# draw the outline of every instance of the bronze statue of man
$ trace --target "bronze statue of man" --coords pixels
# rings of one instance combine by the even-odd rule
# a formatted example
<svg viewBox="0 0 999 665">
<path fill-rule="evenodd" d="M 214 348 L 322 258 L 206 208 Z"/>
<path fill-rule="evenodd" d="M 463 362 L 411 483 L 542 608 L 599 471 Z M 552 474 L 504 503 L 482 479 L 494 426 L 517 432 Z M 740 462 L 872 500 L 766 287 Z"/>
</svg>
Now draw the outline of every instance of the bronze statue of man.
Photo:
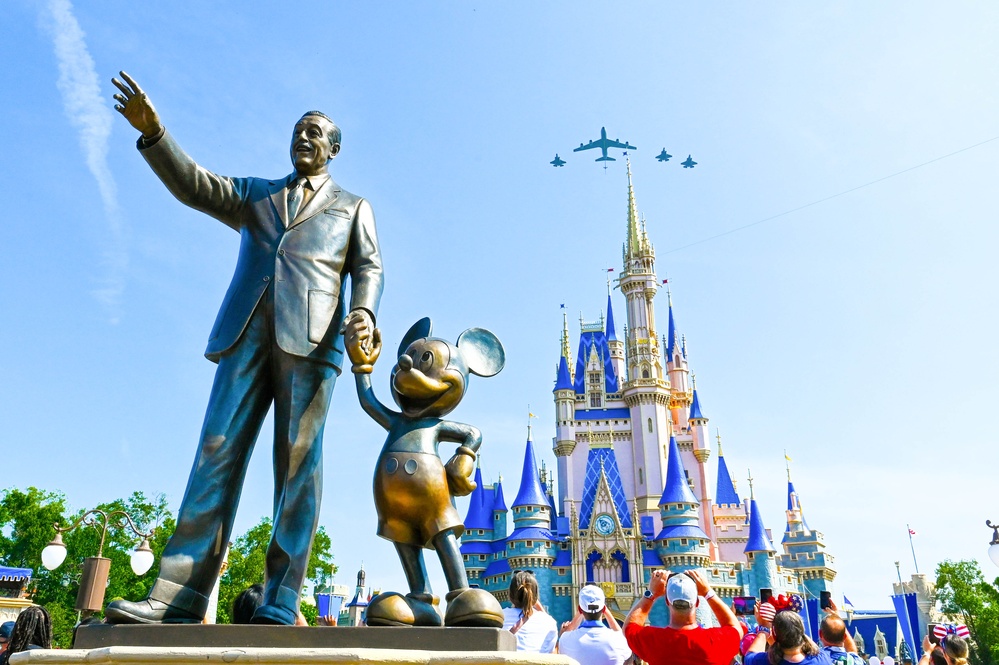
<svg viewBox="0 0 999 665">
<path fill-rule="evenodd" d="M 176 199 L 221 221 L 241 235 L 236 270 L 207 343 L 206 357 L 218 364 L 195 462 L 177 518 L 177 527 L 162 556 L 159 574 L 147 598 L 138 602 L 119 600 L 109 604 L 104 615 L 110 623 L 197 623 L 203 620 L 229 539 L 250 453 L 268 409 L 274 403 L 274 492 L 272 537 L 268 547 L 264 603 L 253 616 L 254 623 L 294 624 L 318 517 L 322 490 L 322 438 L 331 396 L 344 357 L 341 328 L 372 329 L 383 285 L 382 265 L 372 209 L 366 200 L 341 189 L 329 176 L 328 165 L 340 148 L 340 130 L 325 114 L 310 110 L 294 126 L 290 149 L 294 173 L 277 179 L 219 177 L 193 161 L 164 128 L 150 100 L 134 80 L 121 71 L 123 82 L 114 78 L 116 108 L 140 134 L 138 151 Z M 345 299 L 348 274 L 352 283 L 348 314 Z"/>
</svg>

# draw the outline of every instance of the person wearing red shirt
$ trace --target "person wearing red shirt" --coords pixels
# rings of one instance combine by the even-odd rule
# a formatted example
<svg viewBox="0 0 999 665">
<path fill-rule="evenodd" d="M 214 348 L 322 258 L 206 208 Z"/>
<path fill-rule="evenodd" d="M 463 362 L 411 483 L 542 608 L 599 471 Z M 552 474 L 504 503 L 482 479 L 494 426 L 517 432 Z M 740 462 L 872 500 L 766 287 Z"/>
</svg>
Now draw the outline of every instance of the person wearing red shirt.
<svg viewBox="0 0 999 665">
<path fill-rule="evenodd" d="M 700 573 L 694 570 L 671 574 L 663 569 L 652 572 L 649 587 L 625 620 L 624 633 L 630 647 L 637 656 L 651 665 L 729 665 L 738 652 L 742 631 L 735 614 L 713 591 Z M 647 625 L 649 611 L 657 598 L 665 595 L 670 615 L 669 627 L 655 627 Z M 698 625 L 695 612 L 699 602 L 699 596 L 704 598 L 716 617 L 719 627 L 705 628 Z"/>
</svg>

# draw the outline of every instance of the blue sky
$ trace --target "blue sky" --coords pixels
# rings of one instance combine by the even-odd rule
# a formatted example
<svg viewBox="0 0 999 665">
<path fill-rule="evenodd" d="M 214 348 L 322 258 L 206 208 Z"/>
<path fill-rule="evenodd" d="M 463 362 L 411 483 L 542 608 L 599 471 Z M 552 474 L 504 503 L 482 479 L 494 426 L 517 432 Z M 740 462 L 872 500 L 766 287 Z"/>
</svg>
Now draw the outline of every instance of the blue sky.
<svg viewBox="0 0 999 665">
<path fill-rule="evenodd" d="M 339 184 L 373 202 L 388 274 L 379 322 L 390 350 L 413 321 L 430 314 L 438 333 L 452 339 L 471 325 L 492 329 L 507 346 L 508 367 L 494 379 L 475 379 L 454 417 L 484 430 L 483 471 L 490 482 L 502 473 L 511 496 L 521 464 L 528 403 L 536 414 L 535 441 L 551 467 L 552 393 L 564 302 L 575 341 L 579 315 L 596 320 L 606 304 L 605 268 L 619 268 L 626 210 L 624 162 L 602 167 L 571 148 L 598 135 L 600 127 L 638 147 L 632 154 L 637 202 L 657 251 L 657 270 L 671 279 L 677 324 L 686 337 L 704 411 L 722 433 L 728 463 L 742 491 L 751 466 L 765 522 L 776 533 L 783 529 L 785 448 L 809 523 L 823 532 L 839 573 L 836 586 L 859 607 L 888 607 L 895 560 L 914 571 L 904 524 L 914 527 L 921 572 L 945 558 L 978 558 L 988 575 L 986 518 L 997 519 L 994 480 L 997 399 L 997 168 L 997 140 L 748 229 L 701 243 L 706 238 L 810 203 L 998 137 L 999 9 L 994 3 L 842 2 L 819 6 L 796 3 L 302 3 L 284 11 L 263 2 L 87 3 L 14 0 L 2 4 L 0 136 L 0 192 L 7 203 L 0 342 L 0 415 L 7 485 L 61 489 L 78 509 L 139 490 L 181 501 L 215 367 L 200 355 L 234 266 L 238 244 L 232 230 L 174 201 L 135 152 L 135 132 L 111 111 L 111 75 L 124 68 L 145 87 L 173 135 L 202 164 L 223 174 L 279 177 L 289 172 L 288 144 L 292 125 L 305 109 L 322 108 L 342 125 L 344 147 L 331 168 Z M 363 559 L 371 582 L 387 590 L 404 586 L 391 545 L 376 538 L 369 477 L 383 434 L 359 409 L 349 375 L 339 382 L 326 434 L 323 523 L 332 535 L 342 583 L 349 583 Z M 236 527 L 239 533 L 271 510 L 269 422 L 247 476 Z M 375 372 L 376 391 L 387 401 L 388 359 Z M 653 160 L 663 146 L 677 157 L 666 165 Z M 676 164 L 689 153 L 700 163 L 693 171 Z M 569 161 L 561 170 L 548 165 L 556 152 Z"/>
</svg>

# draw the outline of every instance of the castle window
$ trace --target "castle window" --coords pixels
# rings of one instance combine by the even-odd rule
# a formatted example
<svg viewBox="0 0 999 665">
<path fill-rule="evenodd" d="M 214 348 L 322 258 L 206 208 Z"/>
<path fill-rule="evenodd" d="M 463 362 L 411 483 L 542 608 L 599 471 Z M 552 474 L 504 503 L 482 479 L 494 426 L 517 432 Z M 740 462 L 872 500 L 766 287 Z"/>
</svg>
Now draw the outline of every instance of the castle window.
<svg viewBox="0 0 999 665">
<path fill-rule="evenodd" d="M 685 546 L 689 543 L 688 542 L 686 538 L 682 538 L 684 539 L 680 539 L 680 542 L 681 546 Z"/>
<path fill-rule="evenodd" d="M 647 369 L 643 369 L 642 372 L 642 378 L 647 379 L 650 377 L 649 371 Z"/>
<path fill-rule="evenodd" d="M 640 485 L 645 483 L 644 482 L 644 476 L 643 471 L 640 467 L 638 471 Z"/>
<path fill-rule="evenodd" d="M 463 560 L 467 562 L 468 560 L 468 555 L 463 555 Z"/>
<path fill-rule="evenodd" d="M 590 408 L 599 408 L 601 405 L 601 397 L 599 393 L 595 392 L 590 394 Z"/>
<path fill-rule="evenodd" d="M 526 546 L 529 547 L 533 547 L 533 541 L 527 541 Z"/>
<path fill-rule="evenodd" d="M 479 555 L 479 559 L 480 561 L 484 561 L 486 560 L 486 556 L 484 555 Z"/>
<path fill-rule="evenodd" d="M 649 418 L 647 422 L 648 431 L 649 433 L 653 433 L 653 422 L 651 418 Z"/>
</svg>

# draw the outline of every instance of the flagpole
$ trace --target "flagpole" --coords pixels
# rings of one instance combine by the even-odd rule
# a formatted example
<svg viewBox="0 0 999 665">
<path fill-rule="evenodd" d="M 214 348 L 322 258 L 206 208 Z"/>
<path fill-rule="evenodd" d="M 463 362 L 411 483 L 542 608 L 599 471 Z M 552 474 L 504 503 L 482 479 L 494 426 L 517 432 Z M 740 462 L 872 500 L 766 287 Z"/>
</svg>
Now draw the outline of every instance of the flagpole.
<svg viewBox="0 0 999 665">
<path fill-rule="evenodd" d="M 913 533 L 911 528 L 907 523 L 907 530 L 910 542 L 910 550 L 911 548 L 914 564 L 916 574 L 919 574 L 918 564 L 916 560 L 912 538 Z"/>
</svg>

